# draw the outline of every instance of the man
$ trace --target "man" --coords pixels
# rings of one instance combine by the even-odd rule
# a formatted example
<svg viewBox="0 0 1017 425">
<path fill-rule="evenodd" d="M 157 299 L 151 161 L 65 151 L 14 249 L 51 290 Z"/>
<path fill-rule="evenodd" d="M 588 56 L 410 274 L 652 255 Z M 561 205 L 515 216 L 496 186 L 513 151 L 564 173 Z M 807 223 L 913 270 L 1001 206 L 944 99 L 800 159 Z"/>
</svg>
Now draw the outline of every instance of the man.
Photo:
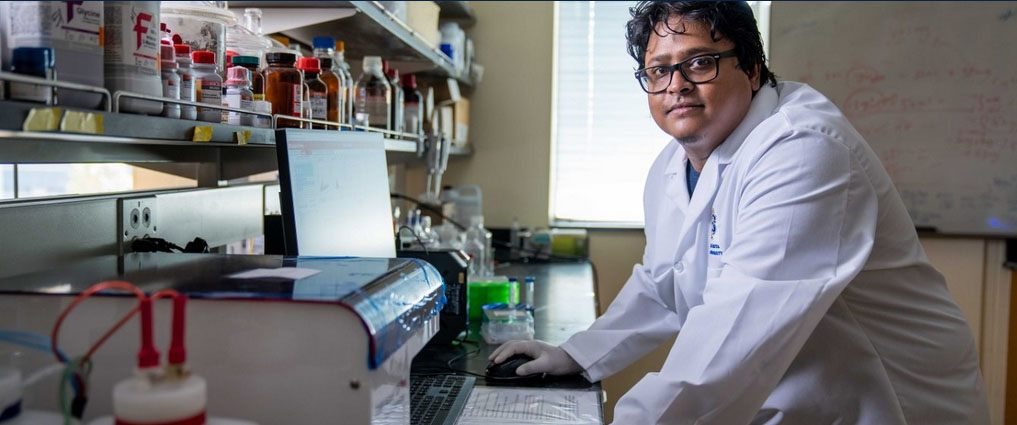
<svg viewBox="0 0 1017 425">
<path fill-rule="evenodd" d="M 643 2 L 634 7 L 627 28 L 628 49 L 641 68 L 635 73 L 647 95 L 652 117 L 674 140 L 662 151 L 649 172 L 644 194 L 646 247 L 644 257 L 605 314 L 590 327 L 558 347 L 535 341 L 511 341 L 491 355 L 497 363 L 518 352 L 536 359 L 517 368 L 517 374 L 582 372 L 593 382 L 619 371 L 676 333 L 677 339 L 659 373 L 646 374 L 615 406 L 617 424 L 943 424 L 988 424 L 988 415 L 973 338 L 963 315 L 947 291 L 942 275 L 929 265 L 906 209 L 878 158 L 835 106 L 815 90 L 801 83 L 777 82 L 765 63 L 760 37 L 750 9 L 742 2 Z"/>
</svg>

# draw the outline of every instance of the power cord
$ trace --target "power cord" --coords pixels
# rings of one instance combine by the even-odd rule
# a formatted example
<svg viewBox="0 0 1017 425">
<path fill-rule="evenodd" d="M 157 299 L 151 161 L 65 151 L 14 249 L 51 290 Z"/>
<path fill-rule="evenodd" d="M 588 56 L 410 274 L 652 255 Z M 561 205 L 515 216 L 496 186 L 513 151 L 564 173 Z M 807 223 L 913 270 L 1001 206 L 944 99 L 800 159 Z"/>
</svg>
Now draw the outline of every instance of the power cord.
<svg viewBox="0 0 1017 425">
<path fill-rule="evenodd" d="M 430 259 L 430 255 L 426 245 L 416 231 L 410 227 L 406 225 L 401 225 L 399 228 L 399 233 L 401 234 L 403 230 L 407 230 L 413 235 L 424 251 L 425 255 Z"/>
<path fill-rule="evenodd" d="M 183 248 L 164 239 L 146 236 L 140 239 L 136 239 L 132 241 L 131 246 L 132 251 L 137 252 L 160 252 L 173 253 L 175 250 L 184 253 L 210 253 L 208 242 L 199 237 L 189 242 Z"/>
</svg>

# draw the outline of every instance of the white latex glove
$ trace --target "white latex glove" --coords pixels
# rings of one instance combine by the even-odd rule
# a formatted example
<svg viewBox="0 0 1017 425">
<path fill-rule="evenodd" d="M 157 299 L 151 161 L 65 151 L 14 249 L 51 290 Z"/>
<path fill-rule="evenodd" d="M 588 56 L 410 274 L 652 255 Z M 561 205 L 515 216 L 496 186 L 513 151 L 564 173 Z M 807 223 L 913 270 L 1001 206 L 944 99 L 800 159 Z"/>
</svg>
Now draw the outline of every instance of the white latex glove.
<svg viewBox="0 0 1017 425">
<path fill-rule="evenodd" d="M 545 373 L 553 375 L 568 375 L 582 372 L 582 367 L 565 351 L 561 348 L 541 341 L 529 340 L 516 340 L 507 342 L 496 349 L 488 358 L 496 363 L 501 363 L 516 354 L 524 354 L 535 359 L 518 367 L 516 373 L 521 376 L 540 373 Z"/>
</svg>

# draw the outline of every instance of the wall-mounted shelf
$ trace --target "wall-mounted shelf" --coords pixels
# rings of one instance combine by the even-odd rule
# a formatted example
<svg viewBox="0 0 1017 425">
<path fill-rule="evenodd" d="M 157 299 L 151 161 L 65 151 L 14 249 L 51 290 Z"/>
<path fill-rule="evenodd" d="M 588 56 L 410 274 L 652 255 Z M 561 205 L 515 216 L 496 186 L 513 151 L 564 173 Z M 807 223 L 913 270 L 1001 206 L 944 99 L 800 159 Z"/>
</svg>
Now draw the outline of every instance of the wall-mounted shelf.
<svg viewBox="0 0 1017 425">
<path fill-rule="evenodd" d="M 470 85 L 468 74 L 456 72 L 452 61 L 435 47 L 430 46 L 423 37 L 382 7 L 380 3 L 372 1 L 236 1 L 229 3 L 231 8 L 238 9 L 252 6 L 263 10 L 263 21 L 288 20 L 279 32 L 306 45 L 311 45 L 315 36 L 332 36 L 345 42 L 345 55 L 347 59 L 359 60 L 368 55 L 378 55 L 390 61 L 410 64 L 403 66 L 403 73 L 426 72 L 436 72 L 444 76 L 456 78 L 461 84 Z M 351 16 L 322 22 L 320 17 L 315 16 L 314 10 L 352 9 L 358 12 Z M 459 6 L 456 16 L 461 16 L 469 11 Z M 294 13 L 303 9 L 308 13 Z"/>
</svg>

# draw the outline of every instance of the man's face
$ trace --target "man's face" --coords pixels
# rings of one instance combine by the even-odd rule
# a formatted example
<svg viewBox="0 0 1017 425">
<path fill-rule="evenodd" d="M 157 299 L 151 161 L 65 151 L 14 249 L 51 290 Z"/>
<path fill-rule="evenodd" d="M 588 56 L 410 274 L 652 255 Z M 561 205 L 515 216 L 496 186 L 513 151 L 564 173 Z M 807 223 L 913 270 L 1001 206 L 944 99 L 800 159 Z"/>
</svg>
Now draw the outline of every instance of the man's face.
<svg viewBox="0 0 1017 425">
<path fill-rule="evenodd" d="M 753 91 L 759 88 L 758 69 L 751 78 L 738 67 L 737 57 L 726 57 L 718 60 L 718 76 L 713 80 L 705 83 L 693 84 L 685 80 L 677 69 L 672 77 L 670 86 L 662 93 L 648 94 L 648 101 L 652 116 L 660 128 L 683 144 L 687 150 L 693 149 L 704 155 L 708 155 L 731 134 L 747 113 L 752 97 Z M 669 21 L 670 31 L 662 22 L 650 36 L 647 46 L 644 66 L 673 65 L 686 59 L 704 54 L 725 52 L 735 47 L 733 42 L 719 34 L 720 40 L 714 41 L 711 37 L 708 26 L 697 21 L 681 21 L 680 16 L 673 16 Z"/>
</svg>

